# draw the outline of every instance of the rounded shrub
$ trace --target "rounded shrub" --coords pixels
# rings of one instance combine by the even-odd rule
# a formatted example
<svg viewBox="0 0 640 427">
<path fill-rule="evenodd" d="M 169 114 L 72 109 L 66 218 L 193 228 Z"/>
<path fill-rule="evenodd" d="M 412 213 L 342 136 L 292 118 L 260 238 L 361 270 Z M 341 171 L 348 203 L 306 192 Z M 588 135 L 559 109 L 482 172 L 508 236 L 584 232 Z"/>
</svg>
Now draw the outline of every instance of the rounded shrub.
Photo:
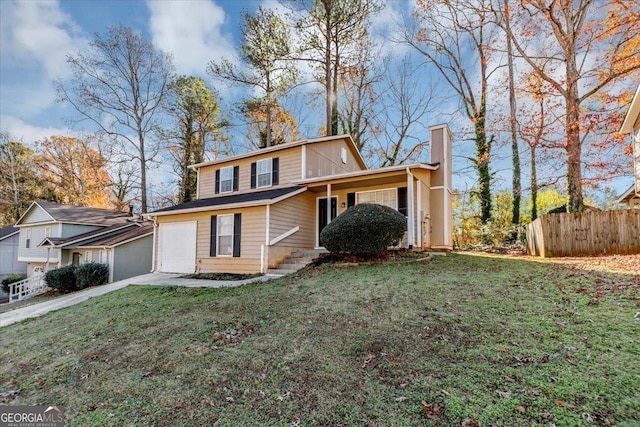
<svg viewBox="0 0 640 427">
<path fill-rule="evenodd" d="M 108 265 L 93 262 L 85 264 L 79 265 L 76 269 L 75 273 L 78 289 L 84 289 L 84 288 L 102 285 L 107 283 L 108 279 L 109 269 Z"/>
<path fill-rule="evenodd" d="M 7 276 L 3 278 L 1 284 L 2 284 L 2 288 L 5 293 L 9 293 L 9 286 L 14 283 L 21 281 L 27 278 L 28 277 L 24 274 L 19 273 L 15 273 Z"/>
<path fill-rule="evenodd" d="M 382 205 L 372 204 L 359 204 L 352 207 L 337 217 L 323 229 L 320 235 L 320 242 L 329 252 L 347 253 L 361 255 L 373 255 L 386 251 L 388 247 L 398 245 L 407 229 L 406 218 L 396 210 Z"/>
<path fill-rule="evenodd" d="M 75 272 L 77 267 L 73 265 L 63 267 L 45 272 L 45 280 L 48 286 L 61 292 L 71 292 L 79 290 L 77 283 Z"/>
</svg>

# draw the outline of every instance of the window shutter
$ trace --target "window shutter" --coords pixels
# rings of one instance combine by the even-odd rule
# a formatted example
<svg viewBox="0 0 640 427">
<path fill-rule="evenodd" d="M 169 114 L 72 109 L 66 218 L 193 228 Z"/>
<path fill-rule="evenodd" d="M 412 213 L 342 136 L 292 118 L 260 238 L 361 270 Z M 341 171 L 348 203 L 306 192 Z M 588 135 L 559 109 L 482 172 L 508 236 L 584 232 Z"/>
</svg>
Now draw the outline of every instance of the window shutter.
<svg viewBox="0 0 640 427">
<path fill-rule="evenodd" d="M 220 171 L 218 168 L 215 172 L 215 194 L 218 194 L 220 191 Z"/>
<path fill-rule="evenodd" d="M 217 242 L 217 216 L 215 215 L 211 217 L 211 221 L 210 242 L 210 257 L 215 257 L 217 252 L 216 248 Z"/>
<path fill-rule="evenodd" d="M 233 250 L 233 257 L 240 257 L 241 230 L 241 214 L 237 212 L 234 216 L 234 227 Z"/>
<path fill-rule="evenodd" d="M 272 185 L 278 185 L 279 183 L 279 158 L 273 158 L 272 161 Z"/>
<path fill-rule="evenodd" d="M 258 165 L 254 162 L 252 163 L 251 164 L 251 187 L 252 189 L 256 188 L 256 178 L 257 170 L 256 172 L 257 166 Z"/>
<path fill-rule="evenodd" d="M 398 212 L 404 215 L 404 216 L 408 216 L 407 205 L 407 187 L 401 187 L 397 189 L 397 193 L 398 199 L 397 201 L 398 205 Z"/>
<path fill-rule="evenodd" d="M 235 166 L 233 170 L 233 191 L 238 191 L 239 181 L 239 166 Z"/>
<path fill-rule="evenodd" d="M 355 193 L 353 192 L 349 193 L 347 193 L 347 208 L 349 208 L 355 206 L 355 198 L 356 200 Z"/>
</svg>

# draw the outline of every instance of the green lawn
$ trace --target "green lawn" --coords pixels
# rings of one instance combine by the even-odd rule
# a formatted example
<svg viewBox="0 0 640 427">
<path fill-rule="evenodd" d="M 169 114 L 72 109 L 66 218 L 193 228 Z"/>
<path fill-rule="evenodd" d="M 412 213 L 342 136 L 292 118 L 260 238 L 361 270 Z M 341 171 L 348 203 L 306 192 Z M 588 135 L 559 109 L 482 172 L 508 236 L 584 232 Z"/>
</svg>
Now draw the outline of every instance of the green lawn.
<svg viewBox="0 0 640 427">
<path fill-rule="evenodd" d="M 0 329 L 0 404 L 56 404 L 66 406 L 72 425 L 127 425 L 310 426 L 461 426 L 570 426 L 603 425 L 636 426 L 640 423 L 640 314 L 640 277 L 574 270 L 562 265 L 513 258 L 454 254 L 427 262 L 339 267 L 326 265 L 273 281 L 227 289 L 194 289 L 132 286 L 41 318 Z"/>
</svg>

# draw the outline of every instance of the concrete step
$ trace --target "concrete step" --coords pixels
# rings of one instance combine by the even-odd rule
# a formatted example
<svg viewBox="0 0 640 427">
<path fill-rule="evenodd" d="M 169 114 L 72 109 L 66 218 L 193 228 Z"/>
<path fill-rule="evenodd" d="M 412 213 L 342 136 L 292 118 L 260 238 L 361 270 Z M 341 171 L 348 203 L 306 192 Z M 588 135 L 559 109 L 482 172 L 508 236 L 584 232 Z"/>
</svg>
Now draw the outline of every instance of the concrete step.
<svg viewBox="0 0 640 427">
<path fill-rule="evenodd" d="M 275 269 L 271 269 L 267 270 L 267 274 L 280 275 L 284 275 L 294 273 L 298 270 L 284 269 L 277 268 Z"/>
<path fill-rule="evenodd" d="M 325 249 L 316 249 L 312 250 L 301 250 L 295 251 L 289 256 L 292 258 L 310 258 L 314 259 L 320 255 L 329 252 Z"/>
<path fill-rule="evenodd" d="M 296 263 L 286 262 L 287 260 L 284 261 L 284 262 L 277 265 L 278 270 L 279 269 L 292 270 L 296 271 L 308 265 L 308 263 Z"/>
</svg>

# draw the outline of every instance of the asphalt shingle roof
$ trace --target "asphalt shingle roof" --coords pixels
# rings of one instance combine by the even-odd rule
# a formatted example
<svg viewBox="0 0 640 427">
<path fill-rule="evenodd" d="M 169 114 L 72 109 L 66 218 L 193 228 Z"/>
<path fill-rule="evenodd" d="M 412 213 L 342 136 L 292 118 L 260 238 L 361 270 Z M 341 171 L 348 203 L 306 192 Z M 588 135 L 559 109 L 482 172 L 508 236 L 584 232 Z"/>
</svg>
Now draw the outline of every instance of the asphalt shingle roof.
<svg viewBox="0 0 640 427">
<path fill-rule="evenodd" d="M 192 201 L 173 206 L 155 211 L 154 213 L 175 211 L 208 207 L 216 207 L 233 204 L 264 201 L 269 201 L 281 197 L 299 190 L 305 187 L 296 186 L 291 187 L 284 187 L 260 191 L 249 192 L 245 193 L 219 196 Z"/>
<path fill-rule="evenodd" d="M 0 229 L 0 240 L 2 240 L 7 237 L 8 237 L 15 233 L 19 232 L 19 228 L 13 226 L 10 226 Z"/>
<path fill-rule="evenodd" d="M 117 223 L 121 223 L 131 216 L 128 213 L 117 210 L 113 210 L 89 207 L 66 205 L 51 202 L 40 201 L 36 202 L 55 220 L 59 222 L 99 224 L 109 225 Z"/>
</svg>

